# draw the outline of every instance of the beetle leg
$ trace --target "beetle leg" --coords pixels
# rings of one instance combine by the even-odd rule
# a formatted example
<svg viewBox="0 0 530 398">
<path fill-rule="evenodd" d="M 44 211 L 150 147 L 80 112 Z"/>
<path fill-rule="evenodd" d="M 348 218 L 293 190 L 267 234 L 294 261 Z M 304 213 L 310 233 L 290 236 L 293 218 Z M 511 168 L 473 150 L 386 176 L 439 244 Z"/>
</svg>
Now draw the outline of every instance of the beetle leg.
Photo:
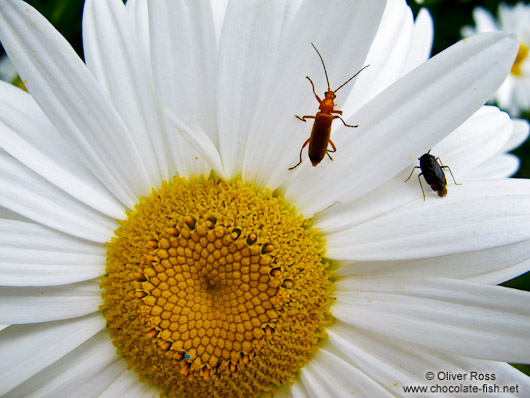
<svg viewBox="0 0 530 398">
<path fill-rule="evenodd" d="M 441 161 L 440 157 L 436 157 L 435 159 L 438 163 L 442 169 L 447 169 L 451 173 L 453 180 L 456 186 L 457 185 L 461 185 L 463 184 L 457 183 L 451 170 L 449 166 L 443 165 L 442 161 Z"/>
<path fill-rule="evenodd" d="M 420 186 L 422 190 L 424 201 L 426 200 L 425 192 L 424 191 L 420 177 L 421 175 L 422 177 L 423 173 L 421 173 L 418 175 L 418 179 L 420 183 Z M 417 167 L 416 165 L 415 169 Z"/>
<path fill-rule="evenodd" d="M 302 117 L 301 117 L 297 115 L 295 115 L 295 117 L 304 122 L 308 121 L 305 119 L 315 119 L 315 116 L 307 115 L 306 115 Z"/>
<path fill-rule="evenodd" d="M 451 170 L 449 166 L 441 165 L 441 168 L 444 169 L 450 170 L 449 171 L 452 177 L 455 184 L 456 185 L 462 185 L 461 183 L 457 183 Z M 438 157 L 437 160 L 439 159 Z M 441 164 L 441 161 L 440 162 Z"/>
<path fill-rule="evenodd" d="M 333 161 L 333 158 L 328 154 L 331 152 L 336 152 L 336 148 L 334 144 L 330 139 L 329 142 L 332 147 L 334 149 L 332 150 L 327 149 L 326 152 L 326 153 L 330 159 L 331 160 Z"/>
<path fill-rule="evenodd" d="M 337 118 L 341 120 L 345 126 L 349 127 L 353 127 L 355 128 L 359 126 L 357 125 L 350 125 L 345 122 L 342 118 L 342 117 L 337 115 L 332 117 L 335 119 L 337 119 Z"/>
<path fill-rule="evenodd" d="M 408 177 L 405 181 L 406 182 L 410 179 L 415 169 L 420 168 L 419 166 L 415 166 L 412 170 L 409 176 Z"/>
<path fill-rule="evenodd" d="M 292 170 L 293 169 L 300 165 L 302 162 L 302 152 L 305 147 L 306 147 L 310 140 L 310 138 L 306 140 L 302 147 L 300 151 L 300 159 L 298 163 L 294 166 L 289 168 L 288 170 Z"/>
<path fill-rule="evenodd" d="M 306 77 L 309 81 L 311 83 L 313 92 L 318 102 L 321 103 L 321 101 L 320 97 L 316 94 L 314 84 L 309 76 L 306 76 Z"/>
</svg>

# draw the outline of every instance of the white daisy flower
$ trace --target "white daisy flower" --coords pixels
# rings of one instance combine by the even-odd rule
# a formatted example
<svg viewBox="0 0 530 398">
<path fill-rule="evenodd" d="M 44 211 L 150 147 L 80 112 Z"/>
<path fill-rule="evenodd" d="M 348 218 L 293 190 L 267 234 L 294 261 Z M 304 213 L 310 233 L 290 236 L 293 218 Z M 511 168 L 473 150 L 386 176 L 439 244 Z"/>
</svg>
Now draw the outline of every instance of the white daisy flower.
<svg viewBox="0 0 530 398">
<path fill-rule="evenodd" d="M 154 1 L 86 0 L 83 25 L 86 66 L 57 32 L 38 12 L 20 0 L 0 1 L 0 39 L 31 94 L 5 84 L 0 84 L 0 206 L 5 209 L 0 224 L 0 366 L 0 395 L 7 397 L 154 397 L 266 396 L 273 394 L 295 397 L 410 396 L 406 388 L 450 389 L 451 375 L 464 375 L 471 385 L 513 387 L 523 394 L 530 391 L 530 379 L 502 361 L 527 362 L 530 354 L 528 293 L 494 285 L 528 270 L 530 254 L 530 183 L 519 180 L 466 178 L 491 158 L 517 142 L 518 129 L 504 112 L 482 105 L 503 81 L 517 53 L 517 41 L 503 33 L 482 34 L 457 44 L 427 62 L 433 29 L 425 12 L 415 24 L 405 1 L 336 1 L 333 7 L 321 1 L 213 2 Z M 309 43 L 314 43 L 324 58 L 332 89 L 367 64 L 372 65 L 337 93 L 335 106 L 352 129 L 335 120 L 331 136 L 338 152 L 312 168 L 303 152 L 303 164 L 290 171 L 311 128 L 293 115 L 314 115 L 318 106 L 305 75 L 311 77 L 320 96 L 326 87 L 322 64 Z M 462 185 L 450 184 L 445 199 L 427 191 L 425 201 L 416 181 L 403 182 L 420 156 L 429 150 L 444 160 Z"/>
<path fill-rule="evenodd" d="M 504 4 L 499 4 L 498 15 L 498 20 L 488 11 L 481 7 L 476 7 L 473 11 L 473 16 L 475 23 L 475 27 L 467 26 L 462 29 L 462 35 L 469 38 L 472 34 L 496 31 L 504 31 L 515 35 L 519 42 L 519 50 L 516 58 L 509 75 L 496 94 L 495 98 L 501 108 L 508 110 L 514 116 L 518 116 L 522 111 L 530 109 L 530 63 L 529 59 L 530 37 L 530 5 L 520 2 L 513 6 Z"/>
</svg>

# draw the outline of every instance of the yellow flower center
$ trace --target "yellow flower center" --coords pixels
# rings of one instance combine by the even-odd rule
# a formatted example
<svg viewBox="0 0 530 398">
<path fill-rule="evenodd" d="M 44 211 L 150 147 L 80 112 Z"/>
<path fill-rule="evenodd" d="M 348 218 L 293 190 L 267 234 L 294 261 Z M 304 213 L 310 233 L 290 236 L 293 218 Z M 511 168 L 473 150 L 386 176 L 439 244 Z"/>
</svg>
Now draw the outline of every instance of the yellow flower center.
<svg viewBox="0 0 530 398">
<path fill-rule="evenodd" d="M 515 60 L 511 70 L 511 74 L 517 76 L 522 76 L 522 64 L 526 59 L 528 57 L 529 51 L 528 47 L 522 43 L 519 43 L 519 49 Z"/>
<path fill-rule="evenodd" d="M 265 392 L 274 392 L 278 386 L 291 382 L 303 365 L 309 361 L 317 350 L 319 340 L 325 336 L 324 328 L 331 320 L 329 309 L 332 285 L 324 256 L 323 241 L 307 220 L 288 207 L 282 197 L 268 190 L 261 191 L 238 180 L 227 182 L 212 177 L 195 179 L 176 178 L 148 197 L 142 197 L 134 211 L 129 211 L 108 246 L 106 275 L 102 278 L 103 310 L 112 339 L 119 352 L 144 380 L 159 386 L 165 395 L 171 397 L 256 397 Z"/>
</svg>

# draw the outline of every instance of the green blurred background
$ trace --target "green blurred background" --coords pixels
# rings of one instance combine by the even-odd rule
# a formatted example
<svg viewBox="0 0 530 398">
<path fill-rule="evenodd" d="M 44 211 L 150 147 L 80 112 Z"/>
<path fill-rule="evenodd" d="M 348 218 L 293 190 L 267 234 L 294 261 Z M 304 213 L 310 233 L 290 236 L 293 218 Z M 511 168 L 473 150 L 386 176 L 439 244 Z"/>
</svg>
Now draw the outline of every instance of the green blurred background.
<svg viewBox="0 0 530 398">
<path fill-rule="evenodd" d="M 435 31 L 433 49 L 433 55 L 441 51 L 461 39 L 460 34 L 461 27 L 465 25 L 474 25 L 472 10 L 477 6 L 481 6 L 490 11 L 493 15 L 497 15 L 498 6 L 501 2 L 497 0 L 425 0 L 420 4 L 413 0 L 407 2 L 416 16 L 422 7 L 427 8 L 433 17 Z M 82 58 L 81 23 L 83 0 L 25 0 L 39 10 L 66 38 Z M 530 178 L 530 142 L 527 142 L 513 152 L 521 159 L 521 167 L 515 177 Z M 518 289 L 530 290 L 530 272 L 503 284 Z M 530 112 L 527 111 L 520 116 L 530 120 Z M 520 367 L 528 374 L 530 374 L 530 367 Z M 502 3 L 514 4 L 518 1 L 507 0 Z"/>
</svg>

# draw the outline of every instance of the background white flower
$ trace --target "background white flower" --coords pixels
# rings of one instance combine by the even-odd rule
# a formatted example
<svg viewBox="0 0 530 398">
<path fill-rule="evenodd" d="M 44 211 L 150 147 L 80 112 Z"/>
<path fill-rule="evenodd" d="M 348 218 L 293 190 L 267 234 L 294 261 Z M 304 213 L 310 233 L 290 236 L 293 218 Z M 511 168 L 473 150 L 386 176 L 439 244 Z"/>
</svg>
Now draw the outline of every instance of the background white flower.
<svg viewBox="0 0 530 398">
<path fill-rule="evenodd" d="M 503 31 L 514 34 L 520 43 L 519 54 L 510 74 L 496 94 L 495 98 L 501 108 L 506 109 L 512 116 L 519 116 L 522 110 L 526 110 L 530 109 L 530 63 L 529 59 L 530 39 L 530 5 L 520 2 L 513 6 L 504 4 L 499 4 L 498 15 L 498 20 L 488 11 L 482 7 L 478 7 L 473 10 L 473 17 L 475 21 L 475 27 L 466 26 L 462 30 L 462 35 L 469 38 L 472 34 L 495 31 Z"/>
</svg>

